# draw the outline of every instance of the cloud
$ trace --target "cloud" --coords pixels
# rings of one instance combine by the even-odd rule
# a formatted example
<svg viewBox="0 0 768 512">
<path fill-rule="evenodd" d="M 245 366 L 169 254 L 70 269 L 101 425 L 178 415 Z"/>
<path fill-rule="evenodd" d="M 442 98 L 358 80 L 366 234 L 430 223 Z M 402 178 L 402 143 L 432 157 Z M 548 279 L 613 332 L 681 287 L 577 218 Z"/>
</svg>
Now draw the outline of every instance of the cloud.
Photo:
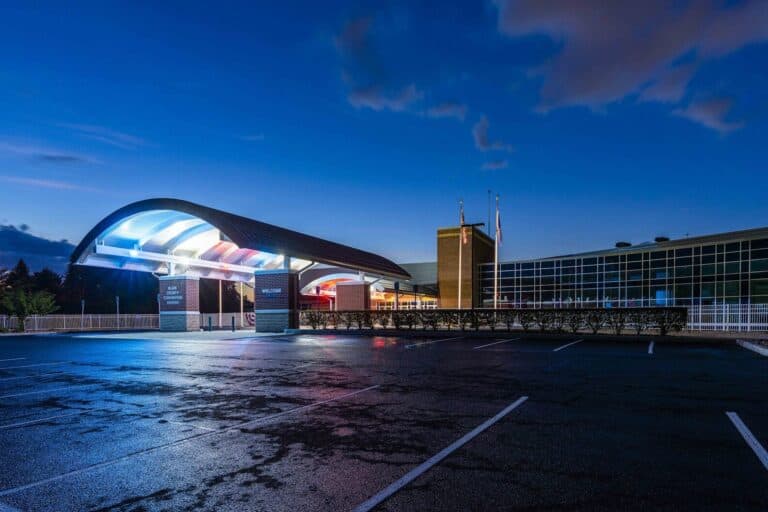
<svg viewBox="0 0 768 512">
<path fill-rule="evenodd" d="M 349 103 L 356 108 L 367 108 L 377 111 L 405 112 L 410 106 L 423 98 L 424 94 L 412 83 L 408 84 L 398 83 L 389 77 L 372 43 L 371 31 L 374 19 L 370 17 L 360 17 L 349 21 L 335 39 L 336 49 L 342 61 L 342 77 L 349 90 L 347 96 Z"/>
<path fill-rule="evenodd" d="M 726 134 L 742 127 L 744 122 L 732 121 L 725 119 L 729 116 L 733 102 L 733 98 L 722 97 L 718 97 L 699 101 L 692 102 L 684 108 L 676 109 L 672 114 L 700 124 L 706 127 L 717 131 L 722 134 Z"/>
<path fill-rule="evenodd" d="M 59 126 L 72 130 L 79 136 L 92 139 L 113 146 L 128 150 L 132 150 L 145 145 L 146 141 L 140 137 L 112 130 L 103 126 L 83 124 L 67 123 L 60 123 Z"/>
<path fill-rule="evenodd" d="M 694 0 L 679 2 L 663 0 L 582 0 L 575 5 L 571 0 L 495 0 L 499 12 L 498 28 L 501 33 L 513 37 L 545 35 L 558 45 L 559 51 L 552 59 L 537 70 L 543 77 L 540 109 L 546 110 L 564 106 L 579 105 L 596 108 L 646 90 L 644 100 L 679 101 L 695 72 L 695 67 L 675 67 L 680 60 L 689 57 L 697 63 L 726 55 L 749 44 L 768 40 L 768 9 L 764 0 L 746 0 L 739 2 L 716 2 L 712 0 Z"/>
<path fill-rule="evenodd" d="M 18 144 L 6 142 L 0 142 L 0 152 L 10 153 L 29 157 L 38 160 L 55 163 L 97 163 L 97 161 L 91 158 L 77 154 L 70 153 L 50 148 L 34 145 Z"/>
<path fill-rule="evenodd" d="M 31 178 L 15 176 L 0 175 L 0 180 L 9 183 L 39 188 L 43 188 L 61 190 L 99 192 L 99 190 L 94 188 L 82 186 L 76 184 L 53 180 L 35 178 Z"/>
<path fill-rule="evenodd" d="M 251 135 L 243 135 L 238 137 L 240 140 L 252 142 L 259 142 L 264 140 L 265 139 L 264 134 L 253 134 Z"/>
<path fill-rule="evenodd" d="M 351 91 L 348 97 L 350 104 L 357 108 L 369 108 L 375 111 L 389 110 L 395 112 L 401 112 L 406 110 L 409 106 L 423 97 L 423 93 L 416 88 L 414 84 L 411 84 L 393 93 L 386 92 L 377 87 L 363 89 L 359 89 Z"/>
<path fill-rule="evenodd" d="M 514 151 L 513 146 L 499 141 L 490 142 L 488 134 L 489 123 L 487 118 L 484 114 L 477 123 L 473 127 L 472 131 L 476 148 L 483 152 L 488 151 L 505 151 L 510 152 Z"/>
<path fill-rule="evenodd" d="M 427 110 L 427 116 L 433 118 L 455 118 L 463 121 L 466 115 L 468 108 L 466 105 L 453 102 L 445 102 L 432 107 Z"/>
<path fill-rule="evenodd" d="M 55 241 L 33 235 L 22 229 L 27 224 L 23 224 L 17 227 L 10 225 L 0 225 L 0 271 L 4 268 L 12 268 L 20 259 L 24 259 L 32 271 L 37 271 L 47 267 L 59 273 L 65 273 L 69 257 L 75 247 L 65 240 Z"/>
<path fill-rule="evenodd" d="M 499 160 L 494 160 L 486 162 L 482 165 L 482 170 L 493 170 L 504 169 L 508 167 L 508 160 L 504 159 Z"/>
</svg>

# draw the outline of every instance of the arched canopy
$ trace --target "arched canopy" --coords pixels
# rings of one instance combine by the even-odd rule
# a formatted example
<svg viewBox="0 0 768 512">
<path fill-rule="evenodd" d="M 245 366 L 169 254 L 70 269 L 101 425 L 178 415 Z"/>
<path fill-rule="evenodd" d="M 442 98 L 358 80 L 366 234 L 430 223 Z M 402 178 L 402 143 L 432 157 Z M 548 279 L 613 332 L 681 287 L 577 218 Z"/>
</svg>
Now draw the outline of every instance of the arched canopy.
<svg viewBox="0 0 768 512">
<path fill-rule="evenodd" d="M 368 274 L 408 280 L 409 274 L 393 262 L 377 255 L 325 240 L 189 202 L 175 199 L 150 199 L 128 205 L 116 211 L 97 224 L 76 247 L 71 259 L 74 264 L 171 274 L 183 274 L 214 278 L 247 281 L 258 271 L 289 267 L 299 271 L 314 263 L 333 265 Z"/>
</svg>

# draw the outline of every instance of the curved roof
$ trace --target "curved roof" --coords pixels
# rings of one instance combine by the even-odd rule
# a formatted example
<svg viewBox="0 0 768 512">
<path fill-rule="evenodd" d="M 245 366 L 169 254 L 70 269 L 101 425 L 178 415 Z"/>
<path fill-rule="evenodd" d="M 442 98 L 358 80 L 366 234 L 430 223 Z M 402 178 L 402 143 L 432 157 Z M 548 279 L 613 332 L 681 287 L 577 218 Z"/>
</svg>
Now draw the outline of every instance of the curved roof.
<svg viewBox="0 0 768 512">
<path fill-rule="evenodd" d="M 161 231 L 168 231 L 171 224 L 186 224 L 167 236 L 163 243 L 167 246 L 170 240 L 175 241 L 176 247 L 193 237 L 206 236 L 206 226 L 219 231 L 225 243 L 234 244 L 236 250 L 247 250 L 286 256 L 401 279 L 409 279 L 410 275 L 398 265 L 378 255 L 326 240 L 183 200 L 167 198 L 158 198 L 136 202 L 123 207 L 110 214 L 91 229 L 75 249 L 71 257 L 73 263 L 82 262 L 96 243 L 118 228 L 143 215 L 145 233 L 141 244 L 158 237 Z M 156 214 L 154 218 L 148 219 L 149 214 Z M 195 218 L 203 221 L 195 224 Z M 168 215 L 176 215 L 175 220 Z M 164 216 L 158 215 L 165 212 Z"/>
</svg>

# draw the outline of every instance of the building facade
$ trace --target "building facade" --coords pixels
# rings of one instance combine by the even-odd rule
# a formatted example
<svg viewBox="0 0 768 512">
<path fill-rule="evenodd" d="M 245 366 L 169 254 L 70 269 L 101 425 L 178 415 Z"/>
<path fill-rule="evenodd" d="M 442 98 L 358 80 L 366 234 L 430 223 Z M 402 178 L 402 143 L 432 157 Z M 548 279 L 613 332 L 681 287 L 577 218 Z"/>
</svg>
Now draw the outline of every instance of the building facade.
<svg viewBox="0 0 768 512">
<path fill-rule="evenodd" d="M 609 307 L 674 306 L 743 306 L 768 304 L 768 228 L 757 229 L 675 240 L 660 238 L 654 243 L 646 243 L 634 246 L 620 242 L 615 249 L 531 260 L 503 262 L 499 266 L 499 304 L 504 307 Z M 482 302 L 486 306 L 493 304 L 494 282 L 494 263 L 480 265 Z"/>
</svg>

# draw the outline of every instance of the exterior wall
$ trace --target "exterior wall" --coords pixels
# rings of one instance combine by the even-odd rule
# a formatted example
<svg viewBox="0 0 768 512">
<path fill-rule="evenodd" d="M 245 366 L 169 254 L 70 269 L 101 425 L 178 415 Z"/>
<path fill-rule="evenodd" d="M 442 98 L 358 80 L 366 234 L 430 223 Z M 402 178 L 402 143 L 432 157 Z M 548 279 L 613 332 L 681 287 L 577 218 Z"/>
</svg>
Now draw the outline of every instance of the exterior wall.
<svg viewBox="0 0 768 512">
<path fill-rule="evenodd" d="M 364 310 L 371 309 L 370 292 L 370 285 L 364 282 L 342 282 L 337 284 L 336 291 L 337 310 L 341 311 Z"/>
<path fill-rule="evenodd" d="M 768 304 L 768 238 L 742 239 L 721 234 L 716 241 L 709 237 L 702 243 L 685 244 L 685 240 L 573 256 L 518 262 L 507 262 L 500 264 L 500 305 L 513 307 L 595 307 L 694 306 Z M 486 304 L 492 303 L 493 291 L 493 264 L 481 266 L 481 293 Z"/>
<path fill-rule="evenodd" d="M 183 276 L 161 276 L 159 280 L 159 287 L 160 329 L 166 331 L 190 331 L 199 330 L 200 326 L 199 301 L 199 279 L 195 277 Z"/>
<path fill-rule="evenodd" d="M 293 329 L 298 328 L 298 273 L 288 270 L 275 270 L 271 271 L 263 271 L 255 273 L 254 300 L 255 326 L 256 332 L 282 332 L 286 329 Z"/>
<path fill-rule="evenodd" d="M 493 261 L 494 241 L 477 228 L 463 228 L 471 232 L 467 237 L 467 243 L 462 245 L 462 293 L 461 304 L 462 308 L 480 307 L 481 303 L 481 290 L 479 284 L 480 272 L 479 265 Z M 460 227 L 438 229 L 437 235 L 437 275 L 439 294 L 439 304 L 441 308 L 458 308 L 458 281 L 459 245 Z"/>
</svg>

